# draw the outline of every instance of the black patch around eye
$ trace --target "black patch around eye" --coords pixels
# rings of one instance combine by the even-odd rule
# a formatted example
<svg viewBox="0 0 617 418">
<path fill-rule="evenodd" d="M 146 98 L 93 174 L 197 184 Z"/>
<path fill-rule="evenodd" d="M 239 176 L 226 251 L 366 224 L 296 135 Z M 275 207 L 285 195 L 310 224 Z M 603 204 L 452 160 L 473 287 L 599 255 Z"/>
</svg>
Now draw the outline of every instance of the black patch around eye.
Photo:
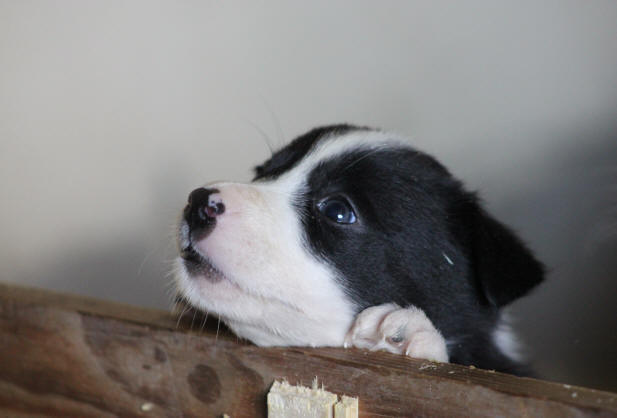
<svg viewBox="0 0 617 418">
<path fill-rule="evenodd" d="M 452 281 L 449 277 L 462 274 L 463 262 L 444 270 L 443 246 L 446 242 L 449 257 L 456 253 L 449 242 L 443 217 L 446 202 L 461 195 L 458 183 L 452 181 L 446 170 L 435 160 L 412 149 L 393 147 L 377 151 L 357 149 L 322 161 L 308 174 L 306 190 L 296 200 L 306 236 L 306 242 L 314 253 L 336 269 L 339 273 L 338 279 L 348 295 L 361 308 L 388 302 L 394 302 L 403 305 L 413 304 L 430 311 L 430 305 L 424 305 L 426 295 L 464 292 L 456 286 L 467 286 L 459 281 Z M 351 206 L 360 224 L 349 224 L 353 218 L 337 199 L 342 196 Z"/>
</svg>

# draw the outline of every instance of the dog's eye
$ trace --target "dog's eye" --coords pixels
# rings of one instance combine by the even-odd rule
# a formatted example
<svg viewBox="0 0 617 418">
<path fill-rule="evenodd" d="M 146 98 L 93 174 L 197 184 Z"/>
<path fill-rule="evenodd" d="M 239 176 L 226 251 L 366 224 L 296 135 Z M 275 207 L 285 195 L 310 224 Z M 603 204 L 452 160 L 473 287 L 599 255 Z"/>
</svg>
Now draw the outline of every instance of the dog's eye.
<svg viewBox="0 0 617 418">
<path fill-rule="evenodd" d="M 351 206 L 344 198 L 333 198 L 322 201 L 318 204 L 318 208 L 321 213 L 334 222 L 344 224 L 351 224 L 356 222 L 356 215 Z"/>
</svg>

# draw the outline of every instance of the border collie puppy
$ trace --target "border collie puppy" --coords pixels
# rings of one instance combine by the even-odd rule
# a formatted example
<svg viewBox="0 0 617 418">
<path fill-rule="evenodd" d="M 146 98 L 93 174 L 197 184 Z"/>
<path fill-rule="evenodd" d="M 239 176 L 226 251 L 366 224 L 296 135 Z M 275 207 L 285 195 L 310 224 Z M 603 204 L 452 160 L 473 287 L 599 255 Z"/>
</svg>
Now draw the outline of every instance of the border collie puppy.
<svg viewBox="0 0 617 418">
<path fill-rule="evenodd" d="M 261 346 L 339 346 L 381 349 L 426 359 L 463 364 L 518 374 L 529 373 L 514 349 L 515 342 L 500 309 L 528 292 L 543 280 L 543 268 L 522 242 L 507 228 L 483 210 L 474 194 L 469 192 L 435 159 L 412 148 L 406 141 L 385 131 L 345 125 L 316 128 L 297 138 L 257 168 L 251 184 L 225 182 L 209 184 L 190 193 L 179 227 L 178 240 L 180 251 L 175 270 L 175 281 L 180 297 L 199 310 L 216 313 L 236 334 Z"/>
</svg>

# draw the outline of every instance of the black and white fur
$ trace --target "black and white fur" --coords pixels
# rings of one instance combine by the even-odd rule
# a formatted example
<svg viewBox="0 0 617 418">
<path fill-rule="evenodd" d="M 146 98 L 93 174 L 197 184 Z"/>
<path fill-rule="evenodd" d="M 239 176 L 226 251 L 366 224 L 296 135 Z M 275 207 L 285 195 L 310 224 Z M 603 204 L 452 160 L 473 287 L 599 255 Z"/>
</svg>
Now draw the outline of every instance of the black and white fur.
<svg viewBox="0 0 617 418">
<path fill-rule="evenodd" d="M 405 140 L 389 132 L 346 125 L 319 127 L 299 137 L 256 168 L 252 183 L 214 183 L 192 192 L 179 229 L 180 256 L 177 260 L 175 279 L 179 295 L 196 308 L 217 314 L 236 334 L 262 346 L 351 346 L 386 350 L 439 361 L 446 361 L 519 374 L 527 374 L 514 349 L 515 341 L 500 309 L 527 293 L 543 279 L 543 267 L 513 233 L 483 210 L 474 194 L 469 192 L 435 159 L 412 148 Z"/>
</svg>

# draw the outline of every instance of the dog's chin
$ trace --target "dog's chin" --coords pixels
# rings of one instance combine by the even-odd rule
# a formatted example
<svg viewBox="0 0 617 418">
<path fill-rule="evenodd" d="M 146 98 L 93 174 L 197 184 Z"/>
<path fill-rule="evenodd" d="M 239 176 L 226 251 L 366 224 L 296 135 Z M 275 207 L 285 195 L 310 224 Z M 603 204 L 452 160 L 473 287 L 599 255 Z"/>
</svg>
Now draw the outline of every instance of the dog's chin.
<svg viewBox="0 0 617 418">
<path fill-rule="evenodd" d="M 180 256 L 184 269 L 189 277 L 195 279 L 204 279 L 214 283 L 223 280 L 225 277 L 223 273 L 206 257 L 205 257 L 198 252 L 191 246 L 190 246 L 181 251 Z"/>
</svg>

